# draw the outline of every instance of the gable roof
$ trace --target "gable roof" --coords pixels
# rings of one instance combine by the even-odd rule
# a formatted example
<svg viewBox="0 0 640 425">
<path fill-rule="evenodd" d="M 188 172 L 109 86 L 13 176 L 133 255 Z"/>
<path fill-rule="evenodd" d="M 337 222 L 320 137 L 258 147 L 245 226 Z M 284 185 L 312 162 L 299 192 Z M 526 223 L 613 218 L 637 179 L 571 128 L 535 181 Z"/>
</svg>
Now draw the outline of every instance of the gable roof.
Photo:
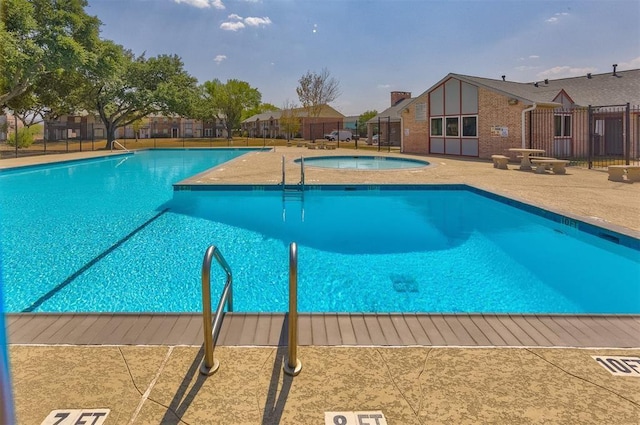
<svg viewBox="0 0 640 425">
<path fill-rule="evenodd" d="M 394 105 L 377 114 L 376 116 L 367 121 L 367 124 L 374 124 L 378 122 L 378 117 L 382 120 L 389 120 L 392 122 L 399 122 L 400 120 L 401 113 L 413 99 L 409 98 L 405 98 L 398 102 Z"/>
<path fill-rule="evenodd" d="M 629 103 L 633 105 L 640 105 L 640 69 L 616 72 L 615 77 L 613 73 L 597 74 L 592 74 L 590 79 L 586 76 L 540 81 L 536 84 L 507 81 L 451 73 L 423 93 L 428 93 L 449 79 L 454 78 L 519 100 L 526 104 L 531 105 L 535 103 L 539 105 L 546 104 L 553 107 L 559 94 L 563 92 L 578 106 L 585 106 L 592 105 L 596 106 L 619 105 Z"/>
<path fill-rule="evenodd" d="M 278 120 L 281 118 L 284 111 L 280 110 L 275 111 L 270 111 L 259 114 L 254 115 L 242 121 L 242 123 L 248 123 L 258 121 L 267 121 L 273 119 Z M 344 115 L 327 104 L 323 104 L 321 109 L 319 117 L 322 118 L 344 118 Z M 307 109 L 303 107 L 298 108 L 294 108 L 293 110 L 299 118 L 303 118 L 309 116 Z"/>
</svg>

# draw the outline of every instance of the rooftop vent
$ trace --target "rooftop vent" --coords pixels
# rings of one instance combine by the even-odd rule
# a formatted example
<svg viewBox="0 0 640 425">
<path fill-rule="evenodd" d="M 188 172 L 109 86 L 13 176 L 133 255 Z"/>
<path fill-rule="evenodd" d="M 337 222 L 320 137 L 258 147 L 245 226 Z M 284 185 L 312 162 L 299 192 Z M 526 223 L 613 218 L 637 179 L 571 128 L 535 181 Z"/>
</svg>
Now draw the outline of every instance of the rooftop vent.
<svg viewBox="0 0 640 425">
<path fill-rule="evenodd" d="M 590 79 L 592 78 L 592 74 L 591 73 L 587 73 L 587 78 Z"/>
<path fill-rule="evenodd" d="M 506 81 L 506 75 L 502 75 L 501 77 L 503 81 Z"/>
<path fill-rule="evenodd" d="M 617 76 L 616 69 L 618 65 L 619 64 L 613 64 L 613 76 Z"/>
<path fill-rule="evenodd" d="M 537 87 L 539 86 L 539 83 L 538 82 L 534 82 L 534 86 Z"/>
<path fill-rule="evenodd" d="M 545 79 L 544 82 L 547 86 L 549 84 L 549 80 L 547 79 Z"/>
</svg>

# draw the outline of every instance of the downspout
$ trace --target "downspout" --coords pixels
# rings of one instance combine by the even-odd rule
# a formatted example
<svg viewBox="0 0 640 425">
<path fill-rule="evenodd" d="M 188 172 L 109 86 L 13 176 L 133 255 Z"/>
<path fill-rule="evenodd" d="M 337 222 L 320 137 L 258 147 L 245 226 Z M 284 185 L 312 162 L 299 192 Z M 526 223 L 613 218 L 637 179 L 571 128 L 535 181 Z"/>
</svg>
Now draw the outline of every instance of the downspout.
<svg viewBox="0 0 640 425">
<path fill-rule="evenodd" d="M 400 115 L 400 152 L 403 153 L 404 153 L 404 127 L 403 112 L 401 112 Z"/>
<path fill-rule="evenodd" d="M 525 135 L 525 121 L 526 123 L 525 113 L 535 110 L 537 107 L 537 103 L 534 102 L 533 106 L 527 108 L 522 111 L 521 120 L 521 146 L 522 148 L 526 148 L 525 143 L 526 136 Z"/>
</svg>

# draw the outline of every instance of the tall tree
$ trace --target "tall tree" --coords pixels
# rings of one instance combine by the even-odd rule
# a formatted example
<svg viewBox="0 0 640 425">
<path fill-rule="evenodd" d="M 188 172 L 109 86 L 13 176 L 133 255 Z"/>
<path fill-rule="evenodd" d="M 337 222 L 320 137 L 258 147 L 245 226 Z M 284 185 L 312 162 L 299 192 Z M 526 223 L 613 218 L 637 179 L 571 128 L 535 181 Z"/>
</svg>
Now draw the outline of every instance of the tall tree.
<svg viewBox="0 0 640 425">
<path fill-rule="evenodd" d="M 107 149 L 113 148 L 117 129 L 131 124 L 152 113 L 165 114 L 190 115 L 197 91 L 196 80 L 185 71 L 181 59 L 175 55 L 161 55 L 147 59 L 144 55 L 136 57 L 132 53 L 109 41 L 102 41 L 100 48 L 100 60 L 92 75 L 86 79 L 82 89 L 86 109 L 97 113 L 105 126 L 107 135 Z"/>
<path fill-rule="evenodd" d="M 298 87 L 296 89 L 299 99 L 303 107 L 307 109 L 309 117 L 318 117 L 322 110 L 323 105 L 327 104 L 335 100 L 340 94 L 339 82 L 335 78 L 331 76 L 328 70 L 325 68 L 318 74 L 309 71 L 300 78 Z"/>
<path fill-rule="evenodd" d="M 301 125 L 301 121 L 298 106 L 294 103 L 288 100 L 284 104 L 282 110 L 280 120 L 280 126 L 281 130 L 285 132 L 287 136 L 287 141 L 291 140 L 291 136 L 296 134 L 300 131 Z"/>
<path fill-rule="evenodd" d="M 239 127 L 244 111 L 252 108 L 256 108 L 260 105 L 261 99 L 261 93 L 255 88 L 253 88 L 246 82 L 234 79 L 227 80 L 224 84 L 215 78 L 214 80 L 205 82 L 203 86 L 207 110 L 224 123 L 227 133 L 227 137 L 231 138 L 233 133 L 233 129 Z"/>
<path fill-rule="evenodd" d="M 21 95 L 31 88 L 48 90 L 56 87 L 41 83 L 45 79 L 52 79 L 68 70 L 80 69 L 95 61 L 94 47 L 99 41 L 99 29 L 100 21 L 95 17 L 87 15 L 84 10 L 87 5 L 87 0 L 1 0 L 0 5 L 0 106 L 5 106 L 12 99 Z"/>
</svg>

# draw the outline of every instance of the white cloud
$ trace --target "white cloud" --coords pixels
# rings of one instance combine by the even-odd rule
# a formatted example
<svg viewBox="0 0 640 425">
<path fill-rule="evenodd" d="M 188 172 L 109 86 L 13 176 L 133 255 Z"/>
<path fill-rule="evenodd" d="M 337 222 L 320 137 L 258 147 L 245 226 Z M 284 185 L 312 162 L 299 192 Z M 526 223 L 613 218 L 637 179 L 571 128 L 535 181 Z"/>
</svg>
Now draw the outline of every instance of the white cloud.
<svg viewBox="0 0 640 425">
<path fill-rule="evenodd" d="M 537 75 L 538 78 L 565 78 L 584 75 L 588 73 L 593 73 L 597 71 L 597 69 L 593 67 L 589 67 L 579 68 L 567 66 L 558 66 L 546 70 L 539 73 Z"/>
<path fill-rule="evenodd" d="M 227 56 L 225 55 L 217 55 L 214 59 L 214 60 L 218 65 L 222 62 L 227 59 Z"/>
<path fill-rule="evenodd" d="M 199 8 L 206 8 L 210 7 L 210 5 L 209 0 L 174 0 L 176 4 L 177 3 L 180 4 L 182 3 Z"/>
<path fill-rule="evenodd" d="M 245 27 L 244 23 L 240 22 L 223 22 L 220 26 L 221 29 L 229 31 L 237 31 Z"/>
<path fill-rule="evenodd" d="M 391 87 L 391 85 L 389 84 L 379 84 L 377 87 L 381 89 L 387 89 Z"/>
<path fill-rule="evenodd" d="M 560 12 L 562 13 L 555 13 L 554 16 L 551 17 L 546 20 L 545 21 L 545 22 L 550 23 L 557 23 L 561 17 L 566 16 L 570 15 L 569 14 L 565 12 Z"/>
<path fill-rule="evenodd" d="M 529 59 L 538 59 L 541 57 L 537 55 L 531 55 L 530 54 Z"/>
<path fill-rule="evenodd" d="M 640 57 L 637 57 L 627 62 L 620 62 L 619 61 L 617 70 L 623 70 L 636 69 L 640 68 Z"/>
<path fill-rule="evenodd" d="M 217 9 L 225 9 L 225 7 L 221 0 L 174 0 L 174 2 L 179 4 L 184 3 L 184 4 L 198 8 L 208 8 L 212 6 Z"/>
<path fill-rule="evenodd" d="M 211 0 L 211 5 L 215 8 L 220 10 L 224 10 L 225 9 L 225 5 L 222 2 L 222 0 Z"/>
<path fill-rule="evenodd" d="M 243 18 L 236 14 L 232 14 L 227 17 L 233 21 L 228 21 L 221 24 L 220 28 L 224 30 L 233 31 L 237 31 L 248 26 L 258 27 L 271 25 L 272 21 L 267 17 L 259 18 L 261 17 L 253 17 Z"/>
<path fill-rule="evenodd" d="M 267 26 L 271 24 L 273 22 L 267 17 L 260 18 L 258 17 L 249 17 L 245 19 L 244 20 L 244 21 L 246 25 L 259 27 L 260 26 Z"/>
</svg>

